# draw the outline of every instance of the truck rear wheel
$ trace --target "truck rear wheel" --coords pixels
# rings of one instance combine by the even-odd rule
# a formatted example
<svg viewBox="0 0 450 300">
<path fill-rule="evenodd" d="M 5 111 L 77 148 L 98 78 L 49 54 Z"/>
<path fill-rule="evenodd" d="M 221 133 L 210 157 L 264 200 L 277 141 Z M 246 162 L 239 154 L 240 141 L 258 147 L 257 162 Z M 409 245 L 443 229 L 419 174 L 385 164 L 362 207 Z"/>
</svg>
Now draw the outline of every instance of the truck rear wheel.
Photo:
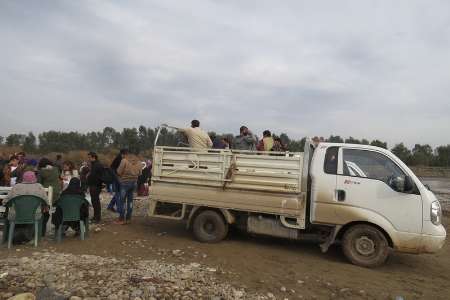
<svg viewBox="0 0 450 300">
<path fill-rule="evenodd" d="M 344 234 L 342 242 L 342 248 L 345 255 L 349 261 L 356 265 L 370 268 L 380 266 L 385 262 L 389 255 L 390 249 L 385 235 L 377 228 L 369 225 L 365 225 L 356 225 L 348 229 Z"/>
<path fill-rule="evenodd" d="M 225 221 L 223 217 L 217 212 L 212 210 L 206 210 L 199 213 L 195 218 L 193 224 L 193 232 L 196 239 L 201 242 L 210 243 L 215 243 L 220 241 L 224 239 L 228 232 L 228 225 Z"/>
</svg>

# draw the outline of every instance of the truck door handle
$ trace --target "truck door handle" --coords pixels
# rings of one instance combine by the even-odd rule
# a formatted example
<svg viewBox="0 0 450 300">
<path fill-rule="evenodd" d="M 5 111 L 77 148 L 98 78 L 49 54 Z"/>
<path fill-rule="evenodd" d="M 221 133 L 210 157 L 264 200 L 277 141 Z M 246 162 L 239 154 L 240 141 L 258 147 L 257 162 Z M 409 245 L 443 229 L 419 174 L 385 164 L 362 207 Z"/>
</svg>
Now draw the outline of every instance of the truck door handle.
<svg viewBox="0 0 450 300">
<path fill-rule="evenodd" d="M 337 201 L 345 201 L 346 195 L 345 191 L 343 190 L 337 190 Z"/>
</svg>

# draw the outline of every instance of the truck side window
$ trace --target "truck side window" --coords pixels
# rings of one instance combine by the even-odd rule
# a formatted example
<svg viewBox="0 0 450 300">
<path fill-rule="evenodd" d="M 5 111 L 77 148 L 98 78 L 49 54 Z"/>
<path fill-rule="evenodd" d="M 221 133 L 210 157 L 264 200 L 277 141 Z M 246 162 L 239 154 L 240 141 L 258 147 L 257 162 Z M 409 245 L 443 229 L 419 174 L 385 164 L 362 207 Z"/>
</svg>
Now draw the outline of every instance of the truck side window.
<svg viewBox="0 0 450 300">
<path fill-rule="evenodd" d="M 332 174 L 336 175 L 337 174 L 338 152 L 339 148 L 337 147 L 329 147 L 326 152 L 325 157 L 324 168 L 324 172 L 328 174 Z"/>
<path fill-rule="evenodd" d="M 391 159 L 380 153 L 366 150 L 350 149 L 343 149 L 344 175 L 349 176 L 361 177 L 365 178 L 381 180 L 382 181 L 389 185 L 390 180 L 395 177 L 406 176 L 403 172 Z"/>
</svg>

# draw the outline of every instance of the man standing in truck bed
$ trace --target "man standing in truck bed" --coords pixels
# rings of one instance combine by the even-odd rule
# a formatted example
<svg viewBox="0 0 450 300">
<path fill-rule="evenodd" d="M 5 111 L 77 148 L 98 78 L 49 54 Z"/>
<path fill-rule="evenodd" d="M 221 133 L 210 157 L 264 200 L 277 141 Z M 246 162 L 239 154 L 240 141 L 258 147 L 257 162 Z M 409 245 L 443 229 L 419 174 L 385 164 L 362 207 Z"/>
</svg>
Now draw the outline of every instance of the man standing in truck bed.
<svg viewBox="0 0 450 300">
<path fill-rule="evenodd" d="M 196 149 L 207 149 L 212 148 L 213 143 L 207 133 L 199 127 L 201 123 L 197 120 L 192 120 L 191 123 L 191 128 L 187 128 L 177 129 L 184 134 L 185 134 L 188 139 L 190 147 Z"/>
<path fill-rule="evenodd" d="M 241 126 L 240 129 L 240 135 L 235 137 L 233 142 L 234 146 L 233 148 L 239 150 L 244 150 L 257 151 L 256 147 L 258 142 L 258 140 L 257 136 L 252 133 L 246 126 Z"/>
</svg>

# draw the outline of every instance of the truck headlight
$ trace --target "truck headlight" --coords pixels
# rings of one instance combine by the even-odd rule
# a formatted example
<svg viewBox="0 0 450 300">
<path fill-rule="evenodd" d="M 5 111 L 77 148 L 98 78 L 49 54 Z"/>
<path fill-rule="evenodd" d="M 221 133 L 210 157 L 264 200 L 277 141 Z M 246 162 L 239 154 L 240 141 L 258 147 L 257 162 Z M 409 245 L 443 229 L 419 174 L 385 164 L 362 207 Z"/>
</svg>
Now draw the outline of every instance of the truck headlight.
<svg viewBox="0 0 450 300">
<path fill-rule="evenodd" d="M 434 201 L 433 203 L 432 201 L 430 213 L 431 221 L 434 225 L 441 225 L 442 213 L 441 207 L 439 201 Z"/>
</svg>

